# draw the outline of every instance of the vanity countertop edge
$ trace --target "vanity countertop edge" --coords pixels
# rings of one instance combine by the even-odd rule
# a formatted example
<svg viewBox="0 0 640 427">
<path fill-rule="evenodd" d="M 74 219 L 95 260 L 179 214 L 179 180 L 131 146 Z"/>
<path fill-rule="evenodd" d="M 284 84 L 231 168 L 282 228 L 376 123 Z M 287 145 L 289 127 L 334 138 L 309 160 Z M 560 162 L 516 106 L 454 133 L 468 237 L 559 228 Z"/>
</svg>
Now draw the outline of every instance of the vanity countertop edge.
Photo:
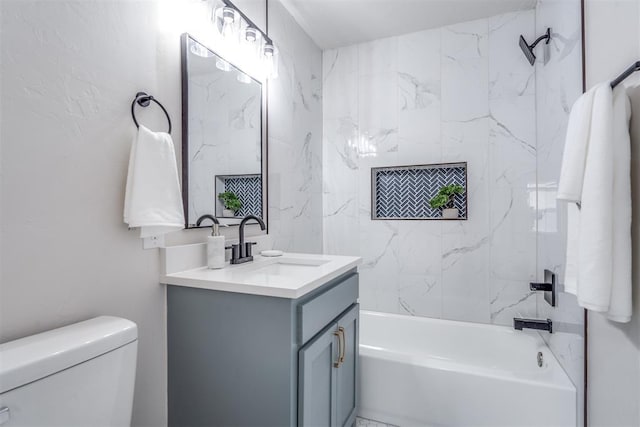
<svg viewBox="0 0 640 427">
<path fill-rule="evenodd" d="M 282 257 L 264 257 L 260 255 L 256 255 L 253 262 L 237 265 L 228 265 L 222 269 L 217 270 L 209 269 L 205 266 L 186 269 L 184 271 L 162 272 L 160 279 L 161 284 L 230 292 L 266 296 L 294 299 L 302 297 L 334 279 L 356 268 L 362 263 L 361 257 L 317 254 L 283 253 Z M 285 276 L 276 274 L 261 273 L 256 271 L 282 261 L 289 261 L 322 260 L 323 264 L 306 269 L 302 268 L 297 272 Z M 165 265 L 168 264 L 169 251 L 163 251 Z"/>
</svg>

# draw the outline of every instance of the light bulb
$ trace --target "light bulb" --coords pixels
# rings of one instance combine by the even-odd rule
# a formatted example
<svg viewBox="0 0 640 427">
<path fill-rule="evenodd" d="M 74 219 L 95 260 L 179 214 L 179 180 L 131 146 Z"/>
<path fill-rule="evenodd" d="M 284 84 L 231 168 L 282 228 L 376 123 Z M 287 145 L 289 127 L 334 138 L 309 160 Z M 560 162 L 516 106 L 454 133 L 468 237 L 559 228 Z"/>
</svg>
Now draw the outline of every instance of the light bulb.
<svg viewBox="0 0 640 427">
<path fill-rule="evenodd" d="M 251 27 L 247 27 L 245 31 L 245 40 L 252 43 L 256 41 L 258 38 L 258 32 L 255 28 Z"/>
<path fill-rule="evenodd" d="M 264 55 L 269 58 L 273 57 L 275 49 L 274 45 L 270 43 L 266 43 L 264 47 Z"/>
<path fill-rule="evenodd" d="M 225 23 L 227 23 L 231 24 L 235 21 L 236 15 L 235 17 L 236 12 L 233 8 L 229 7 L 224 7 L 222 12 L 222 16 Z"/>
</svg>

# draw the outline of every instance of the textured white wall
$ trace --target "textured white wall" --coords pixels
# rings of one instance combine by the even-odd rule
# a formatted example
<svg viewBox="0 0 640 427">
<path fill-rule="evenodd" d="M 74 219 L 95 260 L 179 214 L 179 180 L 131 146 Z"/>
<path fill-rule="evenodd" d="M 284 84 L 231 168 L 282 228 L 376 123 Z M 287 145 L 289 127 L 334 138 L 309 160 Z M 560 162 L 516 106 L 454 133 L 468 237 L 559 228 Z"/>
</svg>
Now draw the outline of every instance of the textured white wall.
<svg viewBox="0 0 640 427">
<path fill-rule="evenodd" d="M 173 138 L 178 151 L 181 143 L 180 32 L 188 31 L 206 43 L 207 14 L 202 11 L 206 3 L 196 0 L 112 1 L 32 1 L 4 0 L 0 2 L 0 89 L 1 139 L 0 276 L 0 338 L 2 342 L 102 314 L 110 314 L 133 319 L 140 328 L 139 356 L 133 420 L 134 425 L 161 426 L 166 424 L 165 289 L 158 283 L 159 259 L 157 250 L 144 251 L 136 231 L 128 231 L 122 220 L 123 195 L 130 142 L 135 130 L 128 109 L 135 93 L 142 89 L 156 96 L 170 112 L 174 126 Z M 303 158 L 272 163 L 269 174 L 279 174 L 294 186 L 289 194 L 320 187 L 319 167 L 309 174 L 305 158 L 316 156 L 313 143 L 305 144 L 307 134 L 321 127 L 321 110 L 309 112 L 304 122 L 292 114 L 299 102 L 293 90 L 321 73 L 321 51 L 308 40 L 277 2 L 272 2 L 271 20 L 287 20 L 289 33 L 272 34 L 287 52 L 295 46 L 281 66 L 287 96 L 270 103 L 271 133 L 280 133 L 283 125 L 289 133 L 282 140 Z M 313 222 L 321 222 L 321 209 L 291 220 L 296 232 L 286 234 L 287 248 L 321 249 L 321 237 L 311 234 Z M 207 230 L 189 230 L 171 235 L 167 243 L 204 241 Z M 165 123 L 161 112 L 139 110 L 139 119 L 151 127 L 164 129 Z M 264 0 L 245 0 L 239 3 L 258 14 L 264 10 Z M 263 26 L 264 14 L 255 20 Z M 272 232 L 285 227 L 274 225 Z"/>
<path fill-rule="evenodd" d="M 636 89 L 631 94 L 633 115 L 632 124 L 632 162 L 633 209 L 634 311 L 631 322 L 627 324 L 617 324 L 596 313 L 590 312 L 588 318 L 588 407 L 589 426 L 640 426 L 640 408 L 638 404 L 640 397 L 640 184 L 640 95 L 640 90 Z M 635 61 L 640 60 L 640 2 L 636 0 L 587 0 L 585 5 L 586 53 L 586 76 L 588 89 L 600 81 L 610 81 Z M 634 75 L 626 84 L 640 83 L 640 75 Z"/>
</svg>

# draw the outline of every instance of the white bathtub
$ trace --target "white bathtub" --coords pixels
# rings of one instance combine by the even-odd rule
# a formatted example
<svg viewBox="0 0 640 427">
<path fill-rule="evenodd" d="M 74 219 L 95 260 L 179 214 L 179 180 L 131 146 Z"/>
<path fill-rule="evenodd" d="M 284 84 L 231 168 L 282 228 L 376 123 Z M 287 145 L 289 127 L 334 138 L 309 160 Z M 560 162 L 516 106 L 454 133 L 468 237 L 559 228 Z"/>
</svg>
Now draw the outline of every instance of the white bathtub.
<svg viewBox="0 0 640 427">
<path fill-rule="evenodd" d="M 538 334 L 532 331 L 520 332 L 507 327 L 361 311 L 360 334 L 360 417 L 402 426 L 571 426 L 576 427 L 576 389 L 553 355 Z M 543 367 L 538 367 L 538 351 L 543 353 Z"/>
</svg>

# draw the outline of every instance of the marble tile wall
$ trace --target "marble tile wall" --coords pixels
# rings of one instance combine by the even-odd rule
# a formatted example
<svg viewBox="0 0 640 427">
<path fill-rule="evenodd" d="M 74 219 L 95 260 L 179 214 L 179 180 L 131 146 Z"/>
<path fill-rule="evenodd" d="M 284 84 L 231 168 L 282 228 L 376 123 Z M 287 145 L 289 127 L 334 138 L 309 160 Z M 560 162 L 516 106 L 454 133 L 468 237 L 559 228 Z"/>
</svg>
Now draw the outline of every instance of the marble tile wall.
<svg viewBox="0 0 640 427">
<path fill-rule="evenodd" d="M 237 82 L 237 72 L 224 72 L 217 69 L 209 58 L 203 58 L 191 53 L 188 58 L 190 70 L 188 83 L 189 101 L 189 194 L 188 223 L 193 224 L 204 214 L 221 214 L 217 197 L 216 176 L 223 175 L 261 174 L 261 86 L 255 83 L 248 84 Z"/>
<path fill-rule="evenodd" d="M 510 324 L 514 315 L 534 316 L 536 308 L 535 298 L 528 289 L 528 283 L 536 275 L 536 139 L 534 70 L 525 59 L 517 44 L 519 33 L 533 33 L 535 24 L 534 9 L 325 51 L 323 62 L 323 134 L 324 251 L 333 254 L 357 254 L 364 258 L 361 274 L 361 302 L 364 309 L 487 323 Z M 371 221 L 370 167 L 456 162 L 468 161 L 469 220 L 462 221 Z"/>
<path fill-rule="evenodd" d="M 546 268 L 557 272 L 562 283 L 566 232 L 566 205 L 556 203 L 556 194 L 568 117 L 572 105 L 582 92 L 581 6 L 579 1 L 553 0 L 539 0 L 536 9 L 536 34 L 543 34 L 547 27 L 552 27 L 552 38 L 548 63 L 539 60 L 536 64 L 536 84 L 538 155 L 537 166 L 538 222 L 538 279 L 542 279 L 542 270 Z M 557 306 L 553 308 L 546 304 L 541 295 L 537 297 L 537 317 L 554 319 L 554 334 L 542 334 L 549 346 L 576 386 L 578 393 L 578 425 L 582 425 L 584 382 L 584 310 L 579 307 L 573 294 L 560 293 Z"/>
<path fill-rule="evenodd" d="M 318 253 L 322 251 L 322 60 L 322 52 L 296 22 L 279 0 L 268 3 L 270 37 L 274 40 L 279 50 L 279 78 L 269 81 L 268 88 L 269 152 L 268 197 L 269 231 L 275 248 L 287 251 Z"/>
</svg>

